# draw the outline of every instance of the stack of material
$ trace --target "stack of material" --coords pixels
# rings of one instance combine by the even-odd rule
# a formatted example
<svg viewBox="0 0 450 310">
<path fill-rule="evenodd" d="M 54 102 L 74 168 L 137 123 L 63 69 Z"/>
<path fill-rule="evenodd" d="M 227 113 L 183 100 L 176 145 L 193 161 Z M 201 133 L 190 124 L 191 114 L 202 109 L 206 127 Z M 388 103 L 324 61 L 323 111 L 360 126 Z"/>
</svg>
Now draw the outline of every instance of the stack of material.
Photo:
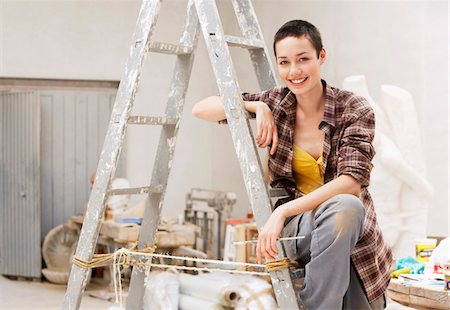
<svg viewBox="0 0 450 310">
<path fill-rule="evenodd" d="M 133 242 L 138 240 L 140 228 L 140 225 L 135 224 L 131 223 L 120 223 L 113 220 L 107 220 L 102 223 L 100 231 L 100 235 L 105 238 L 112 238 L 115 242 L 122 243 Z"/>
<path fill-rule="evenodd" d="M 423 285 L 418 283 L 413 285 L 412 286 L 410 281 L 408 284 L 404 283 L 397 279 L 391 279 L 387 292 L 387 296 L 393 300 L 404 305 L 420 309 L 450 309 L 450 292 L 444 290 L 442 285 Z"/>
<path fill-rule="evenodd" d="M 195 242 L 195 236 L 196 226 L 189 224 L 166 224 L 158 226 L 157 237 L 157 244 L 158 248 L 174 248 L 182 246 L 192 246 Z M 138 240 L 140 229 L 140 225 L 132 223 L 121 223 L 113 220 L 103 221 L 100 232 L 103 237 L 110 238 L 119 243 L 134 242 Z"/>
<path fill-rule="evenodd" d="M 164 223 L 164 222 L 158 225 L 157 237 L 157 241 L 156 243 L 158 248 L 174 248 L 182 246 L 193 246 L 195 243 L 196 234 L 195 233 L 198 227 L 189 223 L 182 224 L 178 224 Z"/>
</svg>

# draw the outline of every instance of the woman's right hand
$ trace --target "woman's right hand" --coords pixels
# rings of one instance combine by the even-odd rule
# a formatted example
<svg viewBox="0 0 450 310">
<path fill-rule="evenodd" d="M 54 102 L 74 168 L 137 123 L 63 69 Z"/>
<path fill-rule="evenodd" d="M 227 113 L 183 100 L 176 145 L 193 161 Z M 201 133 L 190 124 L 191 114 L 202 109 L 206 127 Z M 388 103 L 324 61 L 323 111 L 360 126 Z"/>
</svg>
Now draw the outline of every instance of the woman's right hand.
<svg viewBox="0 0 450 310">
<path fill-rule="evenodd" d="M 278 132 L 277 128 L 272 112 L 265 102 L 258 102 L 256 109 L 256 115 L 257 131 L 256 142 L 260 148 L 266 147 L 272 143 L 270 154 L 273 155 L 276 151 L 278 144 Z"/>
</svg>

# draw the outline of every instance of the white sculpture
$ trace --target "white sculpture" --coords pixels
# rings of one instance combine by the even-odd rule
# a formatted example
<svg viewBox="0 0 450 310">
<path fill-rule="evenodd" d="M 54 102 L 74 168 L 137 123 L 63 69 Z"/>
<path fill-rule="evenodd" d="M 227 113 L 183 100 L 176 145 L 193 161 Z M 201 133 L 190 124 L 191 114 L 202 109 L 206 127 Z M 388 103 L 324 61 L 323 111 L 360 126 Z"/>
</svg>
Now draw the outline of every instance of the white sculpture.
<svg viewBox="0 0 450 310">
<path fill-rule="evenodd" d="M 376 131 L 374 143 L 376 154 L 373 160 L 374 167 L 372 171 L 370 190 L 377 213 L 378 221 L 387 243 L 392 247 L 394 258 L 398 258 L 415 255 L 414 239 L 426 237 L 427 215 L 429 201 L 433 193 L 432 187 L 425 177 L 425 166 L 422 156 L 419 128 L 414 105 L 410 94 L 401 88 L 385 85 L 381 87 L 382 96 L 381 105 L 377 105 L 368 92 L 365 76 L 352 76 L 344 79 L 343 88 L 366 98 L 374 109 L 376 120 Z"/>
</svg>

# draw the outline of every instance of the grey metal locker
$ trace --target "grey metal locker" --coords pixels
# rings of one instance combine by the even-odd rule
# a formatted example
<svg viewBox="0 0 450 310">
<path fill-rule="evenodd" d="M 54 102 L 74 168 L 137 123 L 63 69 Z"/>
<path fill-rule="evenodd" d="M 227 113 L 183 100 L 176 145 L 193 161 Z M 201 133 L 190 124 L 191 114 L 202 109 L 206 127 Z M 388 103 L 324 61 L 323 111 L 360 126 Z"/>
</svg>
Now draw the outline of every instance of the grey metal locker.
<svg viewBox="0 0 450 310">
<path fill-rule="evenodd" d="M 41 242 L 40 193 L 40 131 L 39 121 L 40 117 L 39 96 L 33 92 L 0 92 L 0 225 L 0 273 L 6 275 L 41 278 Z"/>
</svg>

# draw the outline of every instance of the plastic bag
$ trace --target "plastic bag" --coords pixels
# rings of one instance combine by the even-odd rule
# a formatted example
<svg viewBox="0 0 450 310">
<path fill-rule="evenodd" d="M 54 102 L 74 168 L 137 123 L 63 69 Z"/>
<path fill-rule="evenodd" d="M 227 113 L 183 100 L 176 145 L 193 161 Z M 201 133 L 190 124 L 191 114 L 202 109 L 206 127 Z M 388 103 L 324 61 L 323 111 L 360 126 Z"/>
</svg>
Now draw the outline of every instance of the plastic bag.
<svg viewBox="0 0 450 310">
<path fill-rule="evenodd" d="M 397 269 L 410 268 L 410 273 L 413 274 L 424 274 L 425 265 L 419 262 L 415 259 L 409 256 L 410 257 L 398 259 L 397 262 Z"/>
</svg>

